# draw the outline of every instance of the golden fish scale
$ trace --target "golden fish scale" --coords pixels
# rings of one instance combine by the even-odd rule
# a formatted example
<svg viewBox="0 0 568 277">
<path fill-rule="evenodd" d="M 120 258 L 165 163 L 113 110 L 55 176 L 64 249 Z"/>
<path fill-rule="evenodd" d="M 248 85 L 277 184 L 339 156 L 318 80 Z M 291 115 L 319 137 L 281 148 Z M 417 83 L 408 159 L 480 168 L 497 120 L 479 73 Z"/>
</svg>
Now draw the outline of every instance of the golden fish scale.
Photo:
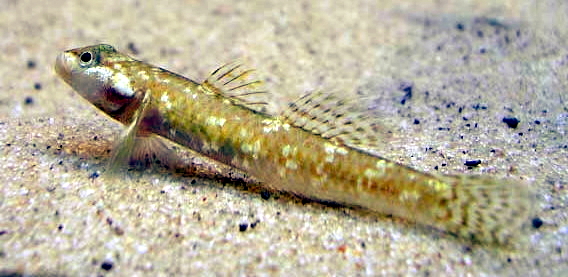
<svg viewBox="0 0 568 277">
<path fill-rule="evenodd" d="M 422 223 L 456 231 L 459 226 L 451 226 L 452 212 L 446 204 L 455 199 L 455 194 L 452 190 L 453 185 L 438 178 L 348 147 L 338 145 L 326 139 L 290 125 L 279 118 L 271 118 L 234 104 L 229 100 L 215 94 L 208 94 L 191 81 L 158 69 L 142 65 L 133 68 L 135 72 L 146 71 L 151 78 L 147 80 L 133 78 L 134 86 L 144 88 L 152 94 L 151 104 L 175 132 L 152 128 L 155 126 L 144 126 L 152 131 L 213 158 L 224 162 L 251 174 L 275 189 L 288 191 L 313 199 L 323 199 L 366 208 L 398 216 Z M 199 144 L 187 142 L 187 137 L 178 134 L 191 134 L 190 138 Z M 122 72 L 131 76 L 142 75 L 130 73 Z"/>
</svg>

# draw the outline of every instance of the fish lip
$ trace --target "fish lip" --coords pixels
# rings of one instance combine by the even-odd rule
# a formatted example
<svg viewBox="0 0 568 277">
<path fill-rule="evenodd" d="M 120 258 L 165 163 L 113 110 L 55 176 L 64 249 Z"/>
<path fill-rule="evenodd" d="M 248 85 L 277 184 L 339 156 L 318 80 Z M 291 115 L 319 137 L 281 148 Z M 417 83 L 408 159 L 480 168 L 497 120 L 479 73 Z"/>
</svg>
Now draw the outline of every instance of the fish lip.
<svg viewBox="0 0 568 277">
<path fill-rule="evenodd" d="M 71 67 L 73 58 L 69 53 L 65 52 L 58 55 L 56 59 L 55 66 L 55 70 L 58 75 L 67 82 L 70 80 L 71 71 Z"/>
</svg>

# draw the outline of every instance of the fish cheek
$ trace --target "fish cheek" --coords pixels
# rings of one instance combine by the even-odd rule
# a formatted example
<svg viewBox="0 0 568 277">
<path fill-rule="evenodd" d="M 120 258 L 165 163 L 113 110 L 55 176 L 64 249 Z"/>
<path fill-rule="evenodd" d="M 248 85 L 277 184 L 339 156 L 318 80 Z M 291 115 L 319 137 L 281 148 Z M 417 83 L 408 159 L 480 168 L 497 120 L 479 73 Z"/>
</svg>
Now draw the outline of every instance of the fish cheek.
<svg viewBox="0 0 568 277">
<path fill-rule="evenodd" d="M 97 92 L 98 96 L 95 98 L 101 99 L 95 105 L 107 113 L 111 115 L 119 115 L 126 110 L 126 107 L 134 101 L 134 97 L 128 97 L 121 94 L 116 89 L 111 86 L 103 86 L 101 90 Z"/>
</svg>

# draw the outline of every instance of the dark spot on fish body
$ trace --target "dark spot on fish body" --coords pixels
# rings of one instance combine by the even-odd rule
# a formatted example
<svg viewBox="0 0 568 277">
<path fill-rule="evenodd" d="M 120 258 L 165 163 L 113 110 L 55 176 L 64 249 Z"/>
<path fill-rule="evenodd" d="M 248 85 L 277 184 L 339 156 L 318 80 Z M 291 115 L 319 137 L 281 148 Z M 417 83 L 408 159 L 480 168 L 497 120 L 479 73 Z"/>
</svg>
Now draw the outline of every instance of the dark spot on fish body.
<svg viewBox="0 0 568 277">
<path fill-rule="evenodd" d="M 126 102 L 130 101 L 133 97 L 133 96 L 130 97 L 123 94 L 118 91 L 113 87 L 105 87 L 104 91 L 104 95 L 107 101 L 109 101 L 116 104 L 124 104 L 124 102 Z"/>
<path fill-rule="evenodd" d="M 270 198 L 271 194 L 269 191 L 265 190 L 264 190 L 260 192 L 261 198 L 265 200 L 268 200 Z"/>
</svg>

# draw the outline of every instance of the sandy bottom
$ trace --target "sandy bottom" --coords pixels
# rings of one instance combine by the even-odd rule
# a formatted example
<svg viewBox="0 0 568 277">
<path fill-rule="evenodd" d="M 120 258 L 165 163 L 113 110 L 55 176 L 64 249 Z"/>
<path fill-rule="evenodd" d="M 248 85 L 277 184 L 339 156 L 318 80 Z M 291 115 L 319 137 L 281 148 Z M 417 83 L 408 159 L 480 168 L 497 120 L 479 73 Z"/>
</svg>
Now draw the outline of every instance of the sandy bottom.
<svg viewBox="0 0 568 277">
<path fill-rule="evenodd" d="M 0 275 L 68 276 L 207 275 L 485 275 L 547 276 L 568 274 L 568 144 L 567 71 L 568 5 L 563 1 L 482 1 L 445 1 L 445 5 L 434 1 L 238 1 L 230 5 L 222 1 L 62 1 L 4 1 L 0 5 L 0 191 Z M 320 90 L 344 93 L 346 98 L 360 97 L 361 106 L 367 105 L 390 133 L 377 151 L 380 155 L 423 171 L 453 174 L 480 174 L 514 178 L 529 185 L 536 193 L 536 215 L 528 220 L 525 248 L 511 250 L 475 245 L 429 228 L 347 207 L 323 205 L 284 194 L 267 194 L 250 183 L 208 175 L 214 167 L 196 156 L 187 159 L 198 168 L 189 174 L 149 171 L 111 178 L 104 175 L 109 149 L 122 128 L 99 113 L 56 77 L 52 69 L 56 55 L 64 50 L 103 42 L 112 44 L 121 51 L 199 81 L 219 65 L 243 56 L 267 83 L 271 112 L 308 91 Z M 480 159 L 481 164 L 470 168 L 463 163 Z"/>
</svg>

